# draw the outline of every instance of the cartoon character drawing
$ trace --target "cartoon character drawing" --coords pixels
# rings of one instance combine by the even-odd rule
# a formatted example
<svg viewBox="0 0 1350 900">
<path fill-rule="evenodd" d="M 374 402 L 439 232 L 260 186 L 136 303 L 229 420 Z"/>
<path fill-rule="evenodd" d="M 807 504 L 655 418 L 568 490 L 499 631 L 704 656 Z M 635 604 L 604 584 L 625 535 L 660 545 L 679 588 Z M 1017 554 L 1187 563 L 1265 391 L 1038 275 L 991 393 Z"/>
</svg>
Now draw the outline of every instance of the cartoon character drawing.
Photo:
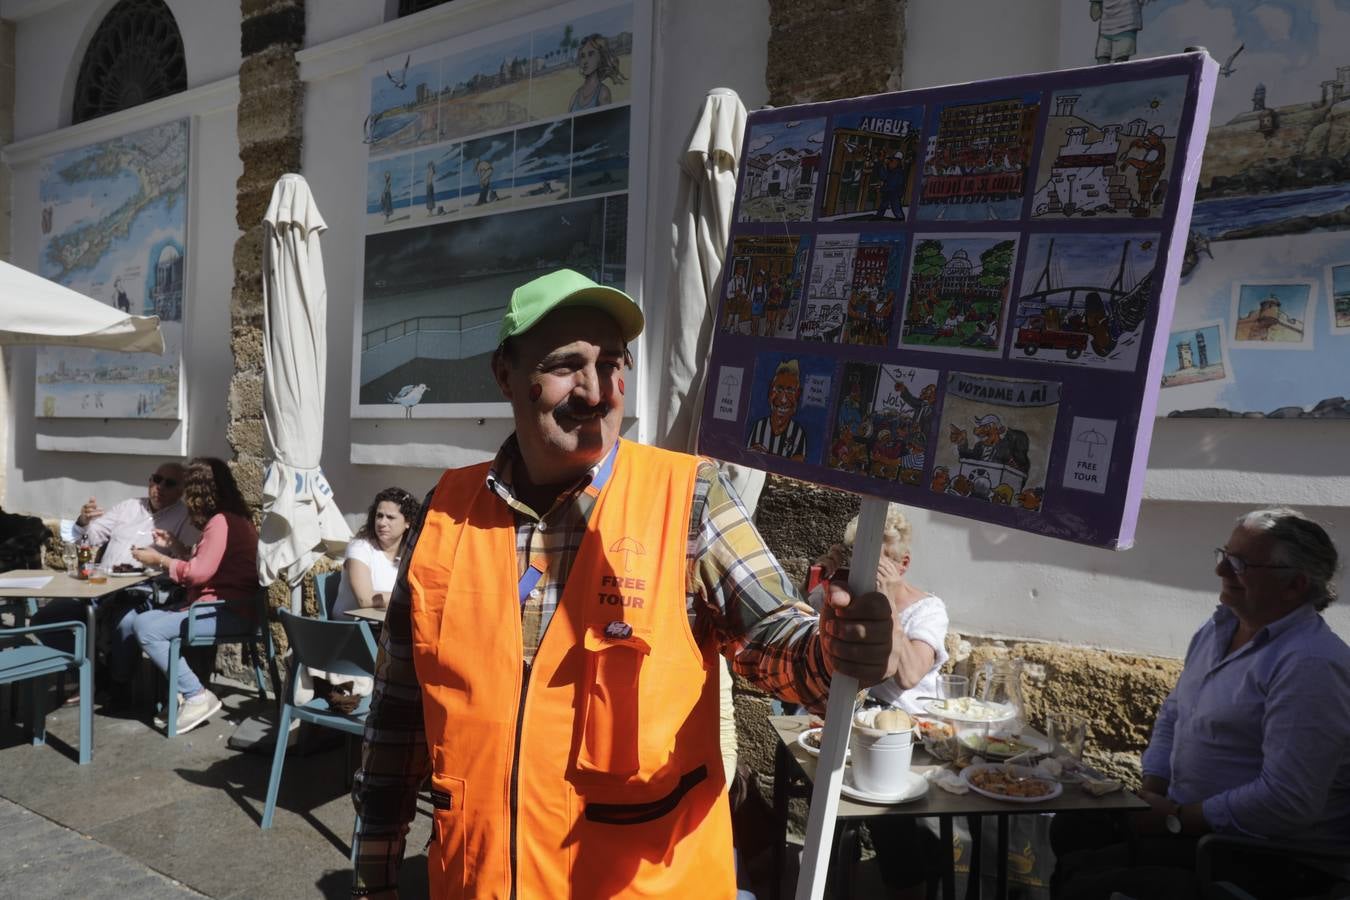
<svg viewBox="0 0 1350 900">
<path fill-rule="evenodd" d="M 386 223 L 388 223 L 393 214 L 394 210 L 392 191 L 392 173 L 386 170 L 383 174 L 383 179 L 384 183 L 381 195 L 380 206 L 382 212 Z"/>
<path fill-rule="evenodd" d="M 999 416 L 994 414 L 987 414 L 975 418 L 974 434 L 979 440 L 972 448 L 965 430 L 953 424 L 950 428 L 949 438 L 952 443 L 957 445 L 958 456 L 962 459 L 971 459 L 1011 466 L 1025 473 L 1030 469 L 1029 440 L 1027 433 L 1018 429 L 1010 429 L 1003 425 Z"/>
<path fill-rule="evenodd" d="M 1165 129 L 1160 125 L 1154 127 L 1146 134 L 1131 141 L 1121 152 L 1118 160 L 1121 165 L 1136 172 L 1137 194 L 1131 207 L 1131 214 L 1137 217 L 1148 217 L 1154 206 L 1161 205 L 1167 184 L 1161 180 L 1166 167 L 1166 147 L 1163 140 Z"/>
<path fill-rule="evenodd" d="M 756 421 L 751 430 L 748 445 L 750 449 L 758 452 L 782 456 L 797 461 L 805 461 L 807 442 L 805 429 L 794 419 L 801 401 L 802 389 L 800 366 L 796 359 L 783 361 L 777 368 L 768 391 L 770 414 Z"/>
<path fill-rule="evenodd" d="M 1143 28 L 1142 7 L 1150 0 L 1089 0 L 1089 14 L 1091 19 L 1098 23 L 1098 34 L 1095 53 L 1097 64 L 1128 61 L 1137 52 L 1137 34 Z"/>
<path fill-rule="evenodd" d="M 873 160 L 873 176 L 879 184 L 879 199 L 873 219 L 886 219 L 885 212 L 888 208 L 896 221 L 904 221 L 903 197 L 908 179 L 909 167 L 902 151 L 897 150 L 883 160 Z"/>
<path fill-rule="evenodd" d="M 427 161 L 425 177 L 425 204 L 428 216 L 434 215 L 436 207 L 435 196 L 435 187 L 436 171 L 434 161 Z"/>
<path fill-rule="evenodd" d="M 605 81 L 609 80 L 615 84 L 620 84 L 627 80 L 620 70 L 619 60 L 610 47 L 608 39 L 596 32 L 583 38 L 577 50 L 577 68 L 584 81 L 573 94 L 569 102 L 568 112 L 573 112 L 598 108 L 612 103 L 612 93 Z"/>
<path fill-rule="evenodd" d="M 491 188 L 492 176 L 495 168 L 488 160 L 480 158 L 476 162 L 474 170 L 479 182 L 480 192 L 475 205 L 484 205 L 490 201 L 494 201 L 499 199 L 496 191 Z"/>
</svg>

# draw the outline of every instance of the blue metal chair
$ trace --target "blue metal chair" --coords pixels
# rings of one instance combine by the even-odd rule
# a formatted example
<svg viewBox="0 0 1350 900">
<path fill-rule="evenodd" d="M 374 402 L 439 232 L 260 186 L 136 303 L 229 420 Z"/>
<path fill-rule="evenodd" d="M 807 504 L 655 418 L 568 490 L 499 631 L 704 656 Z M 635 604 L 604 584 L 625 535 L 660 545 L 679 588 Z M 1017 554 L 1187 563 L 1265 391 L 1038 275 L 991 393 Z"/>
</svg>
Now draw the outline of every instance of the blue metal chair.
<svg viewBox="0 0 1350 900">
<path fill-rule="evenodd" d="M 171 639 L 167 676 L 168 684 L 165 719 L 167 737 L 175 738 L 179 704 L 177 686 L 178 665 L 186 664 L 181 659 L 185 647 L 192 648 L 216 647 L 225 644 L 239 643 L 246 648 L 253 668 L 260 697 L 265 700 L 267 696 L 262 665 L 257 644 L 262 643 L 275 688 L 280 693 L 280 681 L 271 631 L 268 622 L 267 589 L 261 589 L 253 598 L 255 610 L 255 625 L 251 630 L 234 632 L 218 630 L 214 635 L 197 635 L 197 623 L 206 611 L 226 606 L 226 601 L 200 601 L 191 605 L 186 623 L 186 636 L 181 634 Z"/>
<path fill-rule="evenodd" d="M 91 759 L 93 698 L 92 693 L 92 669 L 85 653 L 86 632 L 84 622 L 65 622 L 0 630 L 0 641 L 8 644 L 11 638 L 22 642 L 0 649 L 0 685 L 29 680 L 29 716 L 33 745 L 45 744 L 45 693 L 39 689 L 42 676 L 73 671 L 78 672 L 80 688 L 80 719 L 79 764 L 88 764 Z M 25 636 L 47 632 L 72 630 L 74 637 L 73 652 L 65 652 L 41 644 L 24 641 Z"/>
<path fill-rule="evenodd" d="M 376 645 L 366 622 L 332 622 L 298 616 L 281 609 L 279 616 L 290 646 L 289 686 L 283 699 L 280 721 L 275 732 L 277 739 L 261 824 L 262 829 L 271 828 L 287 747 L 287 740 L 292 719 L 338 730 L 350 735 L 361 736 L 371 699 L 364 696 L 354 713 L 346 715 L 333 711 L 325 700 L 315 698 L 304 704 L 296 704 L 295 696 L 299 667 L 306 666 L 339 676 L 374 676 Z"/>
<path fill-rule="evenodd" d="M 340 570 L 331 572 L 317 573 L 313 576 L 315 585 L 316 598 L 318 609 L 318 618 L 325 620 L 337 621 L 333 614 L 333 607 L 337 600 L 343 572 Z"/>
</svg>

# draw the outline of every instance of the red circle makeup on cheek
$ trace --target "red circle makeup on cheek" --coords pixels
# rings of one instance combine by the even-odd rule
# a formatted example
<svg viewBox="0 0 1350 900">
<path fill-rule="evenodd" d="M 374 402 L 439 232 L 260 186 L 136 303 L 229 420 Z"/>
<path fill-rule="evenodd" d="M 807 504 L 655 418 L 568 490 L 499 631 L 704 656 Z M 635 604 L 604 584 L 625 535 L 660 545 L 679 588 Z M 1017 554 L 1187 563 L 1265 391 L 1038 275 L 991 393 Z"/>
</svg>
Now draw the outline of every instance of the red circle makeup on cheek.
<svg viewBox="0 0 1350 900">
<path fill-rule="evenodd" d="M 620 394 L 623 395 L 626 393 L 626 386 L 623 378 L 618 378 L 618 389 Z"/>
<path fill-rule="evenodd" d="M 529 395 L 531 402 L 537 402 L 540 398 L 542 394 L 542 386 L 539 384 L 534 384 L 530 386 Z"/>
</svg>

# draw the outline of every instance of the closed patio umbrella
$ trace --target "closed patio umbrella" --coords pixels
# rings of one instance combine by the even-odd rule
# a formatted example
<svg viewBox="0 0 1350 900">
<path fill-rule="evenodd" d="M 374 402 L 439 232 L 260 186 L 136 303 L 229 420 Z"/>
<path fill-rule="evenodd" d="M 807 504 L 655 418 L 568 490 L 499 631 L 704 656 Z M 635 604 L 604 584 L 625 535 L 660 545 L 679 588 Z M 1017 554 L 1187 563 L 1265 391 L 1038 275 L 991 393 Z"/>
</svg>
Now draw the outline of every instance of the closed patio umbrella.
<svg viewBox="0 0 1350 900">
<path fill-rule="evenodd" d="M 0 262 L 0 344 L 69 346 L 110 351 L 164 353 L 164 343 L 157 317 L 134 316 L 54 282 L 7 263 Z"/>
<path fill-rule="evenodd" d="M 319 237 L 326 228 L 306 181 L 300 175 L 288 174 L 277 180 L 264 221 L 264 297 L 265 331 L 264 420 L 269 462 L 263 490 L 264 516 L 259 536 L 258 570 L 260 582 L 265 585 L 284 578 L 294 589 L 319 555 L 340 552 L 352 536 L 320 467 L 322 443 L 326 364 L 326 291 Z M 294 591 L 292 604 L 298 607 L 298 591 Z"/>
</svg>

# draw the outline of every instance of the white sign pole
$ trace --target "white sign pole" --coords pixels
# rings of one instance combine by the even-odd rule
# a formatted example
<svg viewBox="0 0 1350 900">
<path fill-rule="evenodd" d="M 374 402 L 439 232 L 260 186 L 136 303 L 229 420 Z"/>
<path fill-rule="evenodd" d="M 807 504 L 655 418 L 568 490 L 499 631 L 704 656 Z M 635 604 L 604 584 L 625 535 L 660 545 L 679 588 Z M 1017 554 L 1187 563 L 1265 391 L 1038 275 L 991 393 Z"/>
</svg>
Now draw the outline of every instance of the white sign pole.
<svg viewBox="0 0 1350 900">
<path fill-rule="evenodd" d="M 821 900 L 828 871 L 841 786 L 855 700 L 859 687 L 857 679 L 836 673 L 832 679 L 800 867 L 795 900 Z M 876 566 L 879 560 L 888 502 L 881 498 L 863 497 L 850 566 L 849 587 L 855 597 L 875 589 Z"/>
</svg>

